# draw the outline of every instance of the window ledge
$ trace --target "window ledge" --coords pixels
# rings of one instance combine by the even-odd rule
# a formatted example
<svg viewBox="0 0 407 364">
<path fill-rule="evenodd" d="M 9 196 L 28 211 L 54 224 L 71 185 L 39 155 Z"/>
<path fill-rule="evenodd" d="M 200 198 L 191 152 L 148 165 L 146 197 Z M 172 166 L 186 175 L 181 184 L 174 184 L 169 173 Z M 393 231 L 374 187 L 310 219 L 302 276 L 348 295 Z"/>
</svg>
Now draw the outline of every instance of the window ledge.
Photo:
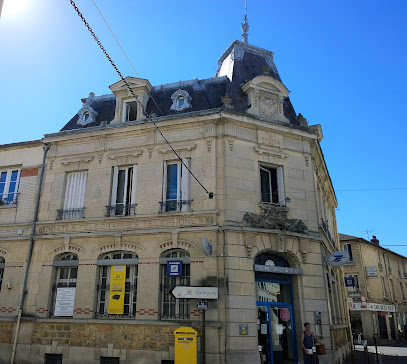
<svg viewBox="0 0 407 364">
<path fill-rule="evenodd" d="M 17 207 L 17 204 L 0 204 L 0 209 L 15 208 Z"/>
</svg>

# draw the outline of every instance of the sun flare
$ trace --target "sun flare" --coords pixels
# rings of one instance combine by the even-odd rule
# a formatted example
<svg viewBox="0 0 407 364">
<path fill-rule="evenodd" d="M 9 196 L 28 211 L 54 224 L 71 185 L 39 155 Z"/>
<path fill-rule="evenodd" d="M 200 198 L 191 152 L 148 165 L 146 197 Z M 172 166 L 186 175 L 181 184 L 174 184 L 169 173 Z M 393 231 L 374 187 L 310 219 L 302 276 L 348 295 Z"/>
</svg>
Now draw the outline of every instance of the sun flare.
<svg viewBox="0 0 407 364">
<path fill-rule="evenodd" d="M 2 17 L 12 17 L 17 15 L 23 12 L 27 7 L 29 0 L 2 0 L 4 1 L 2 11 Z"/>
</svg>

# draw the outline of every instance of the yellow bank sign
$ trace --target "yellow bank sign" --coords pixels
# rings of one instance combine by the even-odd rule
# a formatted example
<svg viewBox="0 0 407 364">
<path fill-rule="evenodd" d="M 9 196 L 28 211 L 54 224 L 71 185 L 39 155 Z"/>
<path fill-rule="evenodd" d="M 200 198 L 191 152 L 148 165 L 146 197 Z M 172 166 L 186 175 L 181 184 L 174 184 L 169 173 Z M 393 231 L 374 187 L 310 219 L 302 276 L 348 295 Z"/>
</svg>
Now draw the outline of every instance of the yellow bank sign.
<svg viewBox="0 0 407 364">
<path fill-rule="evenodd" d="M 111 266 L 110 279 L 109 303 L 108 306 L 108 314 L 123 314 L 124 306 L 125 285 L 126 273 L 126 265 L 114 265 L 116 266 Z"/>
</svg>

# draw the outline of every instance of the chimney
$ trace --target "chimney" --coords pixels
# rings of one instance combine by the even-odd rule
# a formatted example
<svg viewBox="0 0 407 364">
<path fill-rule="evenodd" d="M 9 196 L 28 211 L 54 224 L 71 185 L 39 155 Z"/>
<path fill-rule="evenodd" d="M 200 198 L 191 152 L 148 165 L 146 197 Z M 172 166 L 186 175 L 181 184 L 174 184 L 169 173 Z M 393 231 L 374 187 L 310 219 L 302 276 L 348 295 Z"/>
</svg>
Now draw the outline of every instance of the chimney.
<svg viewBox="0 0 407 364">
<path fill-rule="evenodd" d="M 375 237 L 377 236 L 373 236 L 371 240 L 371 243 L 378 245 L 379 245 L 379 240 Z"/>
</svg>

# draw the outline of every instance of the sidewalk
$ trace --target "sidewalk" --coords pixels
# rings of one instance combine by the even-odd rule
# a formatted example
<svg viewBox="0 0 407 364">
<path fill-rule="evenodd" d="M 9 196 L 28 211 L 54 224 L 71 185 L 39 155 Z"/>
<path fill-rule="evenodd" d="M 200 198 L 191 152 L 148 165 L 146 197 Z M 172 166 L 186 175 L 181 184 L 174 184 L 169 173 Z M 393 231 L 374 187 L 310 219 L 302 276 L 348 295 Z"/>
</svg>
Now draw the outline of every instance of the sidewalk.
<svg viewBox="0 0 407 364">
<path fill-rule="evenodd" d="M 366 357 L 363 346 L 361 345 L 356 345 L 354 355 L 354 364 L 403 364 L 407 363 L 407 342 L 403 340 L 389 343 L 385 345 L 382 344 L 377 346 L 377 351 L 378 353 L 376 357 L 375 346 L 368 346 L 368 356 Z M 352 364 L 352 357 L 351 354 L 342 364 Z"/>
</svg>

